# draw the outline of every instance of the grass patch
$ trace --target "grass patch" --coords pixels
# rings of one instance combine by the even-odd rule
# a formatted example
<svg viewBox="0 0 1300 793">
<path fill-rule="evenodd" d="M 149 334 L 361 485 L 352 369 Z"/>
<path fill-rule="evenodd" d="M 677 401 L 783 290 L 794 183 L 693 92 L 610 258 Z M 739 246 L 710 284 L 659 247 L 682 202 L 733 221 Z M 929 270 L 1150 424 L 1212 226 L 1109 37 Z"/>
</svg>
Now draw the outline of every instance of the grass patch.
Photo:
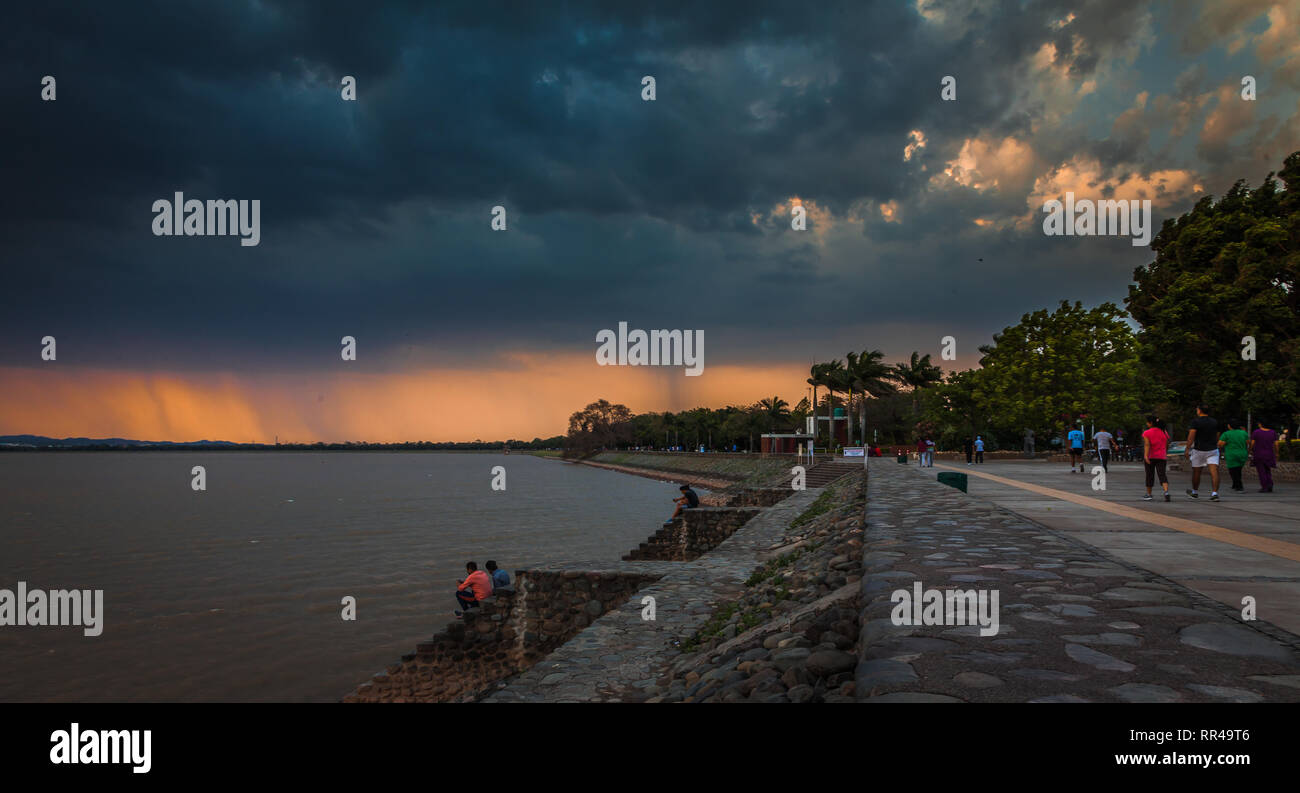
<svg viewBox="0 0 1300 793">
<path fill-rule="evenodd" d="M 808 523 L 832 509 L 833 501 L 831 491 L 827 490 L 820 494 L 814 502 L 790 524 L 790 528 L 798 528 Z"/>
</svg>

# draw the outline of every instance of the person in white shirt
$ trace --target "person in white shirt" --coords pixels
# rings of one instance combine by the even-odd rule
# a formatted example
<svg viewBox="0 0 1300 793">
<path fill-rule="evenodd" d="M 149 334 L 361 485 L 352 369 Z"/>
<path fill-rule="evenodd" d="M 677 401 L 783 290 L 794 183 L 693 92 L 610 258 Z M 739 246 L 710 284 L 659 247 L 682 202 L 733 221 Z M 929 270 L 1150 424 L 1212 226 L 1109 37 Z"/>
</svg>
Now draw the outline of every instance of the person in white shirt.
<svg viewBox="0 0 1300 793">
<path fill-rule="evenodd" d="M 1102 429 L 1095 433 L 1093 438 L 1104 471 L 1108 471 L 1108 463 L 1115 441 L 1113 436 L 1107 430 Z"/>
</svg>

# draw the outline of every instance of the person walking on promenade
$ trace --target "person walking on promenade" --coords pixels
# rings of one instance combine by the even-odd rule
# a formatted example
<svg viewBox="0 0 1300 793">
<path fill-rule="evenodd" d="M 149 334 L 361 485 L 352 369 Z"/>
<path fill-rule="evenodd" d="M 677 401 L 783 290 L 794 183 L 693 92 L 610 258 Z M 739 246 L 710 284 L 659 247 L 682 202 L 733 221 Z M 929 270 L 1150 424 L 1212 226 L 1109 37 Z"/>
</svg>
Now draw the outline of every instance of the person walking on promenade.
<svg viewBox="0 0 1300 793">
<path fill-rule="evenodd" d="M 1223 459 L 1231 478 L 1231 489 L 1238 492 L 1244 492 L 1242 477 L 1243 468 L 1249 457 L 1249 438 L 1240 421 L 1235 419 L 1225 422 L 1228 430 L 1221 434 L 1218 443 Z"/>
<path fill-rule="evenodd" d="M 976 435 L 975 446 L 976 463 L 983 464 L 984 460 L 984 455 L 985 443 L 982 438 L 982 436 Z"/>
<path fill-rule="evenodd" d="M 917 445 L 917 451 L 918 467 L 925 467 L 926 441 L 925 436 L 918 436 Z"/>
<path fill-rule="evenodd" d="M 1078 465 L 1078 472 L 1084 472 L 1083 458 L 1084 442 L 1084 434 L 1081 429 L 1076 428 L 1070 430 L 1067 434 L 1071 464 L 1071 472 L 1074 473 L 1076 462 Z"/>
<path fill-rule="evenodd" d="M 1260 480 L 1260 493 L 1273 493 L 1272 468 L 1277 466 L 1280 442 L 1278 434 L 1275 430 L 1268 428 L 1263 420 L 1256 420 L 1257 429 L 1251 434 L 1249 451 Z"/>
<path fill-rule="evenodd" d="M 1093 438 L 1103 470 L 1108 472 L 1108 464 L 1112 451 L 1115 440 L 1113 436 L 1103 428 L 1096 433 Z"/>
<path fill-rule="evenodd" d="M 933 467 L 933 459 L 936 448 L 936 443 L 928 435 L 925 441 L 926 447 L 925 458 L 926 456 L 926 467 Z"/>
<path fill-rule="evenodd" d="M 1148 429 L 1142 433 L 1146 489 L 1143 500 L 1152 501 L 1152 489 L 1157 475 L 1161 484 L 1165 502 L 1171 501 L 1166 471 L 1169 436 L 1165 433 L 1162 422 L 1153 415 L 1147 417 Z"/>
<path fill-rule="evenodd" d="M 1216 420 L 1208 415 L 1210 409 L 1205 405 L 1198 405 L 1197 416 L 1190 424 L 1186 443 L 1185 456 L 1190 462 L 1192 469 L 1192 487 L 1186 491 L 1187 495 L 1194 499 L 1198 498 L 1198 490 L 1202 475 L 1202 469 L 1209 467 L 1212 486 L 1210 501 L 1218 501 L 1219 471 L 1219 463 L 1220 459 L 1218 443 L 1219 428 Z"/>
<path fill-rule="evenodd" d="M 968 466 L 972 465 L 973 454 L 974 450 L 974 443 L 968 436 L 963 442 L 963 448 L 966 459 L 966 463 Z"/>
</svg>

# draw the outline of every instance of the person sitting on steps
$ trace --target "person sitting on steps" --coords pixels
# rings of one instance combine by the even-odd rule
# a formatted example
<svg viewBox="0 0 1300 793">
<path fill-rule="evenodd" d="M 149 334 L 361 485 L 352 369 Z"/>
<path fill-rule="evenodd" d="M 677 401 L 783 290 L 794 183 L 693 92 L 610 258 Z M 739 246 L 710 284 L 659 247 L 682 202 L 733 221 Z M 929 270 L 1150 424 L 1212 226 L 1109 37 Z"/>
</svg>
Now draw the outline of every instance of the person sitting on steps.
<svg viewBox="0 0 1300 793">
<path fill-rule="evenodd" d="M 462 609 L 466 610 L 478 607 L 480 601 L 490 597 L 492 593 L 492 584 L 486 573 L 478 570 L 476 562 L 471 561 L 466 563 L 467 577 L 457 584 L 456 598 Z M 463 612 L 457 609 L 454 616 L 461 617 Z"/>
<path fill-rule="evenodd" d="M 663 524 L 666 526 L 671 525 L 676 518 L 681 514 L 684 509 L 697 508 L 700 503 L 699 497 L 687 484 L 683 484 L 678 488 L 682 493 L 681 497 L 674 499 L 677 506 L 672 516 Z"/>
</svg>

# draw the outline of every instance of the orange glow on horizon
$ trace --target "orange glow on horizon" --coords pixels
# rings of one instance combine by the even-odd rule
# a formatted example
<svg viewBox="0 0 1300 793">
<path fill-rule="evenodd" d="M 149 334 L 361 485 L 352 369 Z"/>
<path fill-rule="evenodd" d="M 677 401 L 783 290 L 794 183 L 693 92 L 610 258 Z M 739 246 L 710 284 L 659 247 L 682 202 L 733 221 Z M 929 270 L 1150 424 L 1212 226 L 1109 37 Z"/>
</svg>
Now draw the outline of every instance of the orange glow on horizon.
<svg viewBox="0 0 1300 793">
<path fill-rule="evenodd" d="M 0 435 L 29 434 L 53 437 L 123 438 L 162 441 L 218 440 L 271 443 L 278 434 L 280 442 L 528 440 L 565 434 L 569 415 L 599 398 L 626 405 L 635 413 L 745 404 L 776 394 L 795 405 L 806 393 L 807 363 L 706 367 L 701 377 L 686 377 L 682 367 L 598 367 L 591 355 L 521 355 L 513 358 L 509 370 L 436 369 L 413 373 L 349 373 L 339 371 L 286 374 L 193 373 L 72 368 L 55 363 L 40 367 L 0 368 Z"/>
</svg>

